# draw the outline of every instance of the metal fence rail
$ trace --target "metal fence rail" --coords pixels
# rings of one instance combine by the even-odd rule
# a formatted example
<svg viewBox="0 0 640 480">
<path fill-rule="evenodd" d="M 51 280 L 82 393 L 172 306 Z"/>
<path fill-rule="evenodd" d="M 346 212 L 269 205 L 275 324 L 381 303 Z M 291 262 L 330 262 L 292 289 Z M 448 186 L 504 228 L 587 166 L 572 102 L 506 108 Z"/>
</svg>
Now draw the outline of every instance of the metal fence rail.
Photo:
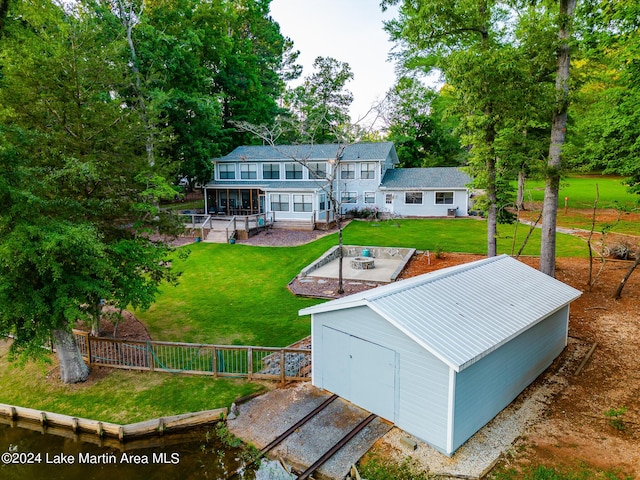
<svg viewBox="0 0 640 480">
<path fill-rule="evenodd" d="M 309 381 L 311 377 L 311 349 L 241 346 L 228 346 L 150 341 L 132 341 L 93 337 L 86 332 L 74 330 L 75 338 L 81 353 L 90 365 L 124 369 L 131 369 L 193 374 L 247 378 L 286 381 Z"/>
</svg>

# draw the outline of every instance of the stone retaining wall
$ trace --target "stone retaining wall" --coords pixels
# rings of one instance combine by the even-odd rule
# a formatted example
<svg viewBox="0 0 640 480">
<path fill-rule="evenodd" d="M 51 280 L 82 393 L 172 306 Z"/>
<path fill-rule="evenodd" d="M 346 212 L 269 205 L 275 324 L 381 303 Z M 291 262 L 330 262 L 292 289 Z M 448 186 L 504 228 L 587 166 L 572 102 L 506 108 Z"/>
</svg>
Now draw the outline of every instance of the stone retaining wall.
<svg viewBox="0 0 640 480">
<path fill-rule="evenodd" d="M 397 277 L 411 257 L 415 254 L 415 249 L 399 247 L 354 246 L 350 245 L 343 245 L 343 258 L 355 257 L 359 257 L 363 256 L 363 251 L 368 249 L 370 257 L 374 258 L 390 259 L 397 258 L 402 260 L 401 264 L 392 277 L 393 281 Z M 301 270 L 299 277 L 305 277 L 317 269 L 339 258 L 339 246 L 334 246 L 324 253 L 320 258 Z"/>
</svg>

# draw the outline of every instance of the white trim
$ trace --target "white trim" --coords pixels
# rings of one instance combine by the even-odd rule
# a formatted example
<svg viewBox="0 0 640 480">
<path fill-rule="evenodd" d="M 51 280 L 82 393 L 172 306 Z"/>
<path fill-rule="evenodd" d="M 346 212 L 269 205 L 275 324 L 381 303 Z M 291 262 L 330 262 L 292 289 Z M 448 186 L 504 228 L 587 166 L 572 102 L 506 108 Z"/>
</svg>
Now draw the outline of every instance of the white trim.
<svg viewBox="0 0 640 480">
<path fill-rule="evenodd" d="M 449 455 L 453 453 L 454 431 L 455 415 L 455 392 L 456 372 L 451 367 L 449 370 L 449 378 L 448 401 L 447 424 L 446 454 Z"/>
</svg>

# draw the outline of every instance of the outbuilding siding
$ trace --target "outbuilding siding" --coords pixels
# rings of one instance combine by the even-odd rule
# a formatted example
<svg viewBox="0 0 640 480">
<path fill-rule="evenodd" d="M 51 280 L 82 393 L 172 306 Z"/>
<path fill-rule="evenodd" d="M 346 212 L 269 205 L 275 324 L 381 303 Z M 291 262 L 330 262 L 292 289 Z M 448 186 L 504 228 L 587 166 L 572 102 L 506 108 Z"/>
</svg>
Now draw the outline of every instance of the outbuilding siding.
<svg viewBox="0 0 640 480">
<path fill-rule="evenodd" d="M 396 417 L 387 419 L 393 422 L 400 428 L 421 432 L 417 435 L 442 451 L 446 451 L 449 368 L 429 353 L 421 348 L 402 332 L 364 307 L 360 307 L 337 312 L 333 315 L 320 314 L 314 316 L 312 324 L 313 352 L 314 357 L 313 384 L 320 388 L 327 388 L 322 382 L 323 374 L 323 362 L 319 359 L 321 350 L 326 355 L 334 355 L 334 359 L 342 354 L 340 345 L 327 346 L 323 344 L 322 327 L 329 327 L 360 338 L 366 337 L 366 340 L 396 351 L 398 360 Z"/>
<path fill-rule="evenodd" d="M 301 314 L 312 314 L 313 360 L 313 382 L 317 387 L 340 390 L 334 392 L 392 421 L 400 428 L 425 441 L 449 456 L 511 402 L 552 363 L 567 344 L 569 303 L 579 296 L 581 292 L 507 256 L 482 260 L 405 280 L 301 310 Z M 381 400 L 358 397 L 361 389 L 375 396 L 376 372 L 380 372 Z M 362 353 L 371 352 L 387 359 L 382 361 L 362 362 Z M 360 383 L 364 377 L 371 379 L 371 385 Z M 394 396 L 389 392 L 390 384 L 398 390 Z M 390 375 L 389 362 L 396 370 Z M 331 334 L 324 338 L 323 329 Z M 371 364 L 377 367 L 365 372 Z M 354 395 L 353 385 L 359 387 Z"/>
<path fill-rule="evenodd" d="M 503 346 L 456 375 L 455 422 L 453 445 L 455 450 L 499 412 L 513 401 L 523 390 L 551 365 L 553 361 L 562 351 L 566 345 L 566 335 L 568 307 L 565 307 Z"/>
</svg>

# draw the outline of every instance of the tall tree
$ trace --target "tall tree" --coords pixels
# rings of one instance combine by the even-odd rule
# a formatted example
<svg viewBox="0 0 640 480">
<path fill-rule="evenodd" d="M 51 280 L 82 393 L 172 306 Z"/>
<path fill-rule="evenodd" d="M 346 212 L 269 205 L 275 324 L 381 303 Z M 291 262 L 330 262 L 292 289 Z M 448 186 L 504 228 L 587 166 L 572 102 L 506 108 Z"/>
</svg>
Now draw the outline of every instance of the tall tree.
<svg viewBox="0 0 640 480">
<path fill-rule="evenodd" d="M 351 121 L 348 110 L 353 100 L 353 94 L 346 89 L 346 84 L 354 77 L 349 65 L 330 57 L 317 57 L 313 65 L 315 72 L 305 78 L 302 85 L 288 91 L 285 97 L 285 106 L 290 112 L 293 128 L 289 129 L 296 136 L 287 140 L 305 143 L 326 143 L 335 141 L 338 132 L 346 132 Z"/>
<path fill-rule="evenodd" d="M 507 19 L 507 13 L 501 4 L 493 0 L 445 3 L 435 0 L 420 2 L 389 0 L 382 3 L 383 7 L 400 3 L 400 19 L 389 22 L 386 27 L 394 39 L 406 46 L 401 56 L 406 66 L 413 66 L 427 70 L 440 69 L 457 97 L 463 128 L 467 131 L 468 145 L 472 145 L 470 161 L 478 167 L 474 169 L 478 186 L 485 189 L 488 202 L 487 223 L 487 250 L 489 257 L 496 254 L 497 223 L 496 168 L 497 157 L 494 149 L 499 113 L 495 111 L 493 94 L 502 89 L 500 76 L 491 68 L 499 57 L 498 51 L 505 43 L 502 27 Z"/>
<path fill-rule="evenodd" d="M 172 221 L 155 207 L 158 198 L 169 190 L 165 180 L 146 159 L 147 131 L 137 108 L 132 108 L 120 94 L 132 81 L 129 67 L 123 59 L 125 35 L 115 17 L 105 19 L 105 13 L 92 2 L 74 4 L 69 13 L 50 2 L 26 1 L 17 3 L 7 18 L 6 38 L 0 45 L 0 146 L 0 161 L 8 192 L 1 196 L 0 233 L 0 332 L 16 334 L 12 352 L 37 353 L 48 335 L 52 336 L 60 361 L 62 379 L 67 383 L 83 381 L 88 372 L 76 347 L 71 329 L 77 319 L 95 321 L 101 299 L 114 303 L 126 300 L 147 307 L 160 282 L 176 279 L 164 262 L 170 251 L 169 246 L 149 241 L 148 232 L 169 231 Z M 124 286 L 121 273 L 130 281 Z"/>
<path fill-rule="evenodd" d="M 572 27 L 576 4 L 576 0 L 559 0 L 559 18 L 558 37 L 559 45 L 557 59 L 555 106 L 552 119 L 549 155 L 547 165 L 543 211 L 542 232 L 540 256 L 540 271 L 551 276 L 555 276 L 556 235 L 557 214 L 560 180 L 562 164 L 562 149 L 564 144 L 567 125 L 567 116 L 569 104 L 570 52 L 570 43 Z"/>
<path fill-rule="evenodd" d="M 157 142 L 156 137 L 168 138 L 158 132 L 161 125 L 169 130 L 171 143 L 155 145 L 159 162 L 168 166 L 173 174 L 208 181 L 212 173 L 211 158 L 223 154 L 248 140 L 233 127 L 232 121 L 271 123 L 280 110 L 276 102 L 284 90 L 285 80 L 300 74 L 295 62 L 297 55 L 292 49 L 292 43 L 280 33 L 279 26 L 269 15 L 269 0 L 244 0 L 233 2 L 203 2 L 195 0 L 117 0 L 113 2 L 103 0 L 107 6 L 114 7 L 127 32 L 128 54 L 135 81 L 128 94 L 132 104 L 153 115 L 145 116 L 148 126 L 150 144 Z M 148 122 L 156 118 L 160 121 L 154 124 Z"/>
<path fill-rule="evenodd" d="M 582 81 L 578 89 L 570 112 L 575 134 L 569 138 L 568 156 L 574 166 L 591 171 L 598 171 L 625 176 L 632 192 L 640 193 L 640 76 L 640 39 L 637 33 L 640 26 L 640 16 L 637 2 L 628 1 L 610 2 L 592 0 L 582 2 L 581 21 L 577 26 L 580 36 L 584 39 L 581 51 L 583 58 L 577 68 L 576 74 Z"/>
<path fill-rule="evenodd" d="M 446 87 L 437 92 L 424 86 L 417 78 L 402 75 L 387 96 L 386 109 L 383 113 L 387 126 L 387 138 L 395 144 L 401 167 L 410 167 L 458 166 L 466 162 L 466 151 L 462 149 L 458 137 L 454 132 L 459 122 L 455 115 L 447 113 L 447 108 L 451 102 L 451 98 Z"/>
</svg>

